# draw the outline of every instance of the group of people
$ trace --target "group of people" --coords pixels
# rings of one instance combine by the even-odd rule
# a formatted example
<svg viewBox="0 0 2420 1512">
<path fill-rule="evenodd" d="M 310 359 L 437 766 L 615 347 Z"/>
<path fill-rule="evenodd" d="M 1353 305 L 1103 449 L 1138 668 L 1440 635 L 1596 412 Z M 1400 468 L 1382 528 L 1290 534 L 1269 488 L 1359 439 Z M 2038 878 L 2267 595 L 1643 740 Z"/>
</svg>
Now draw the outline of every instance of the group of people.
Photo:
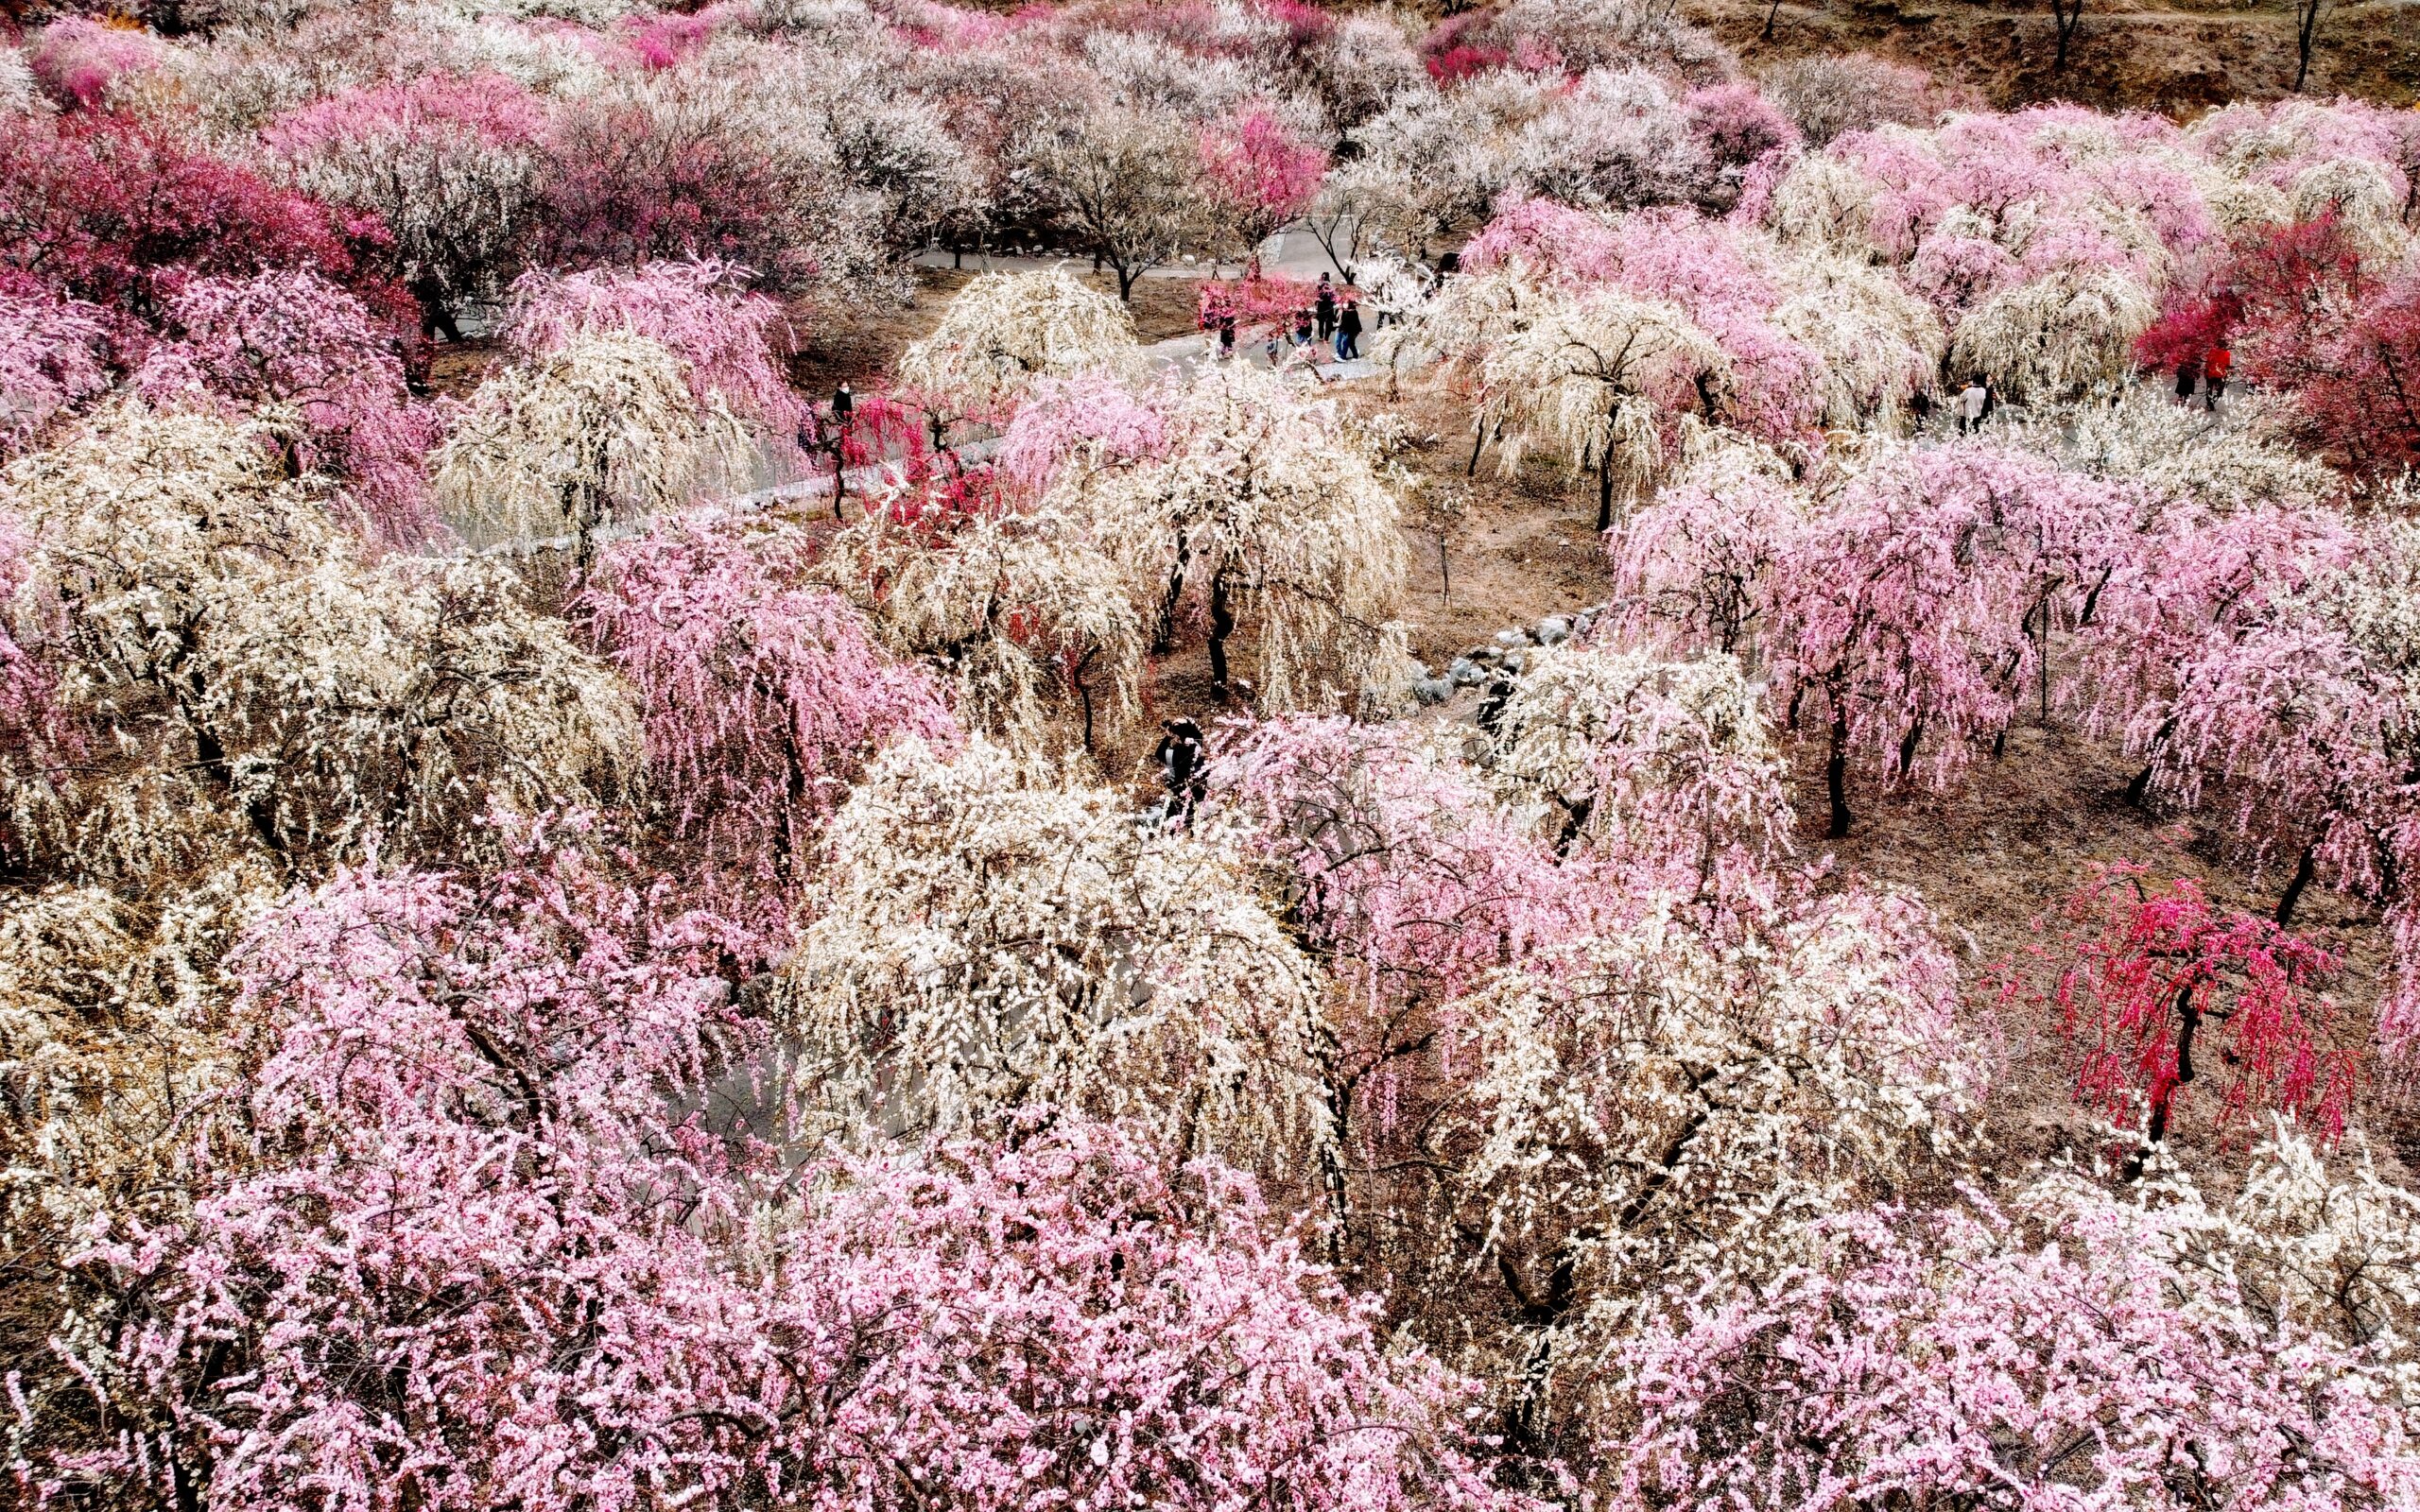
<svg viewBox="0 0 2420 1512">
<path fill-rule="evenodd" d="M 2189 356 L 2180 363 L 2177 372 L 2175 393 L 2179 404 L 2190 404 L 2198 379 L 2205 409 L 2213 412 L 2223 392 L 2232 364 L 2232 352 L 2225 345 L 2220 345 L 2204 353 Z"/>
<path fill-rule="evenodd" d="M 1979 432 L 1996 405 L 1996 398 L 1988 383 L 1978 374 L 1951 397 L 1948 407 L 1959 435 Z M 1934 398 L 1926 388 L 1918 387 L 1910 397 L 1910 408 L 1919 429 L 1929 424 L 1934 408 Z"/>
<path fill-rule="evenodd" d="M 1313 304 L 1295 311 L 1290 323 L 1291 344 L 1297 352 L 1307 355 L 1314 342 L 1331 343 L 1337 361 L 1358 359 L 1358 338 L 1365 328 L 1357 297 L 1340 297 L 1328 273 L 1321 273 Z M 1238 319 L 1233 312 L 1217 315 L 1215 322 L 1220 360 L 1232 359 L 1236 345 Z M 1265 354 L 1272 367 L 1277 365 L 1288 328 L 1282 324 L 1268 336 Z"/>
</svg>

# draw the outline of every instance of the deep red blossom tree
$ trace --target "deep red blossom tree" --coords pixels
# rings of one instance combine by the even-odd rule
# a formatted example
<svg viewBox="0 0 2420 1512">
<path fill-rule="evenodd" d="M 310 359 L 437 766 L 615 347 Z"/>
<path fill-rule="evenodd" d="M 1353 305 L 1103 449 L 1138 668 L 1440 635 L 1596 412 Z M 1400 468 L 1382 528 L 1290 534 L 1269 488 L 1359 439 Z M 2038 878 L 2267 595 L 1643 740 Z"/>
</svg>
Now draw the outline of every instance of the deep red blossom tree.
<svg viewBox="0 0 2420 1512">
<path fill-rule="evenodd" d="M 2180 280 L 2171 290 L 2160 318 L 2135 344 L 2135 357 L 2146 366 L 2168 370 L 2202 362 L 2222 345 L 2239 356 L 2232 376 L 2287 396 L 2287 423 L 2300 440 L 2374 481 L 2391 478 L 2420 458 L 2420 278 L 2384 266 L 2335 209 L 2282 228 L 2265 227 L 2242 234 L 2194 279 Z"/>
<path fill-rule="evenodd" d="M 62 117 L 19 116 L 0 138 L 0 264 L 27 273 L 55 289 L 145 318 L 154 316 L 182 270 L 236 277 L 271 268 L 309 267 L 360 298 L 381 319 L 416 324 L 417 311 L 408 295 L 380 276 L 373 251 L 387 239 L 383 225 L 372 215 L 342 215 L 302 195 L 275 188 L 251 170 L 193 149 L 158 128 L 100 113 Z"/>
<path fill-rule="evenodd" d="M 2219 1076 L 2222 1124 L 2267 1110 L 2289 1115 L 2331 1138 L 2342 1131 L 2359 1074 L 2359 1057 L 2330 1043 L 2332 1004 L 2319 989 L 2339 965 L 2333 954 L 2262 918 L 2213 905 L 2190 878 L 2155 885 L 2142 866 L 2123 864 L 2097 870 L 2061 907 L 2054 944 L 2040 948 L 2005 983 L 2008 999 L 2048 1008 L 2077 1053 L 2077 1096 L 2122 1117 L 2146 1108 L 2145 1143 L 2156 1147 L 2171 1130 L 2180 1099 L 2207 1073 Z"/>
</svg>

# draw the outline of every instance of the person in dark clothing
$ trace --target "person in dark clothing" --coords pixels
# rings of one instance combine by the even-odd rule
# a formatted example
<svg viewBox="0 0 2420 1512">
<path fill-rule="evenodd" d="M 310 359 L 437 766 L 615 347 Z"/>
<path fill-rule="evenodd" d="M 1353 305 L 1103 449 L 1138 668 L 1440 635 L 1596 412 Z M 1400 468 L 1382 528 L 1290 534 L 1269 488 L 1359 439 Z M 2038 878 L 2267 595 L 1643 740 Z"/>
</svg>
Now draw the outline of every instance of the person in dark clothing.
<svg viewBox="0 0 2420 1512">
<path fill-rule="evenodd" d="M 1476 718 L 1481 730 L 1493 739 L 1497 735 L 1504 711 L 1515 690 L 1514 681 L 1508 676 L 1499 672 L 1488 682 Z"/>
<path fill-rule="evenodd" d="M 1337 322 L 1336 350 L 1339 360 L 1357 359 L 1359 355 L 1357 348 L 1357 338 L 1363 328 L 1357 301 L 1347 300 Z"/>
<path fill-rule="evenodd" d="M 1182 824 L 1189 824 L 1198 805 L 1206 795 L 1206 780 L 1202 774 L 1205 754 L 1202 733 L 1191 718 L 1174 718 L 1163 722 L 1163 735 L 1155 749 L 1155 758 L 1161 769 L 1161 780 L 1167 793 L 1166 811 L 1168 817 Z"/>
<path fill-rule="evenodd" d="M 1328 275 L 1322 273 L 1314 300 L 1318 338 L 1326 341 L 1335 331 L 1337 320 L 1337 296 Z"/>
<path fill-rule="evenodd" d="M 1923 387 L 1918 387 L 1910 394 L 1910 408 L 1918 430 L 1928 424 L 1933 406 L 1930 393 Z"/>
<path fill-rule="evenodd" d="M 2201 368 L 2198 360 L 2188 357 L 2178 365 L 2174 393 L 2179 404 L 2189 403 L 2193 395 L 2196 381 L 2200 376 Z"/>
<path fill-rule="evenodd" d="M 1297 311 L 1293 332 L 1293 343 L 1298 348 L 1307 349 L 1313 341 L 1313 318 L 1310 310 Z"/>
<path fill-rule="evenodd" d="M 1236 334 L 1236 319 L 1230 314 L 1220 318 L 1218 323 L 1218 331 L 1220 361 L 1231 359 L 1235 352 Z"/>
</svg>

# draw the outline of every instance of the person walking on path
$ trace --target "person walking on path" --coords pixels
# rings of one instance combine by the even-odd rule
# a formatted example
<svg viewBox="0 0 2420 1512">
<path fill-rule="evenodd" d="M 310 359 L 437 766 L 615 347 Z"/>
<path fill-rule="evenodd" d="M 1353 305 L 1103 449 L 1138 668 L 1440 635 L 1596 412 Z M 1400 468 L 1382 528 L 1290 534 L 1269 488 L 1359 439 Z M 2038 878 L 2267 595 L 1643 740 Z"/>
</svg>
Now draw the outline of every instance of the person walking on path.
<svg viewBox="0 0 2420 1512">
<path fill-rule="evenodd" d="M 1232 313 L 1221 317 L 1218 323 L 1219 356 L 1222 362 L 1233 358 L 1236 350 L 1236 319 Z"/>
<path fill-rule="evenodd" d="M 2178 367 L 2175 385 L 2175 396 L 2178 404 L 2189 404 L 2193 396 L 2196 380 L 2201 376 L 2202 363 L 2197 357 L 2189 355 L 2181 361 Z"/>
<path fill-rule="evenodd" d="M 1191 718 L 1180 717 L 1163 721 L 1163 733 L 1153 755 L 1160 768 L 1162 783 L 1167 794 L 1165 815 L 1180 827 L 1188 826 L 1199 804 L 1206 795 L 1206 780 L 1202 773 L 1204 762 L 1204 742 L 1199 727 Z"/>
<path fill-rule="evenodd" d="M 2205 359 L 2204 391 L 2205 409 L 2214 413 L 2217 404 L 2223 392 L 2232 363 L 2231 350 L 2222 345 L 2214 349 Z"/>
<path fill-rule="evenodd" d="M 1962 435 L 1979 430 L 1988 408 L 1989 393 L 1979 377 L 1975 377 L 1959 395 L 1956 409 L 1958 432 Z"/>
<path fill-rule="evenodd" d="M 1337 295 L 1328 274 L 1322 272 L 1315 297 L 1315 307 L 1318 338 L 1326 341 L 1337 328 Z"/>
<path fill-rule="evenodd" d="M 1310 310 L 1299 310 L 1296 315 L 1293 332 L 1293 345 L 1306 353 L 1313 341 L 1313 318 Z"/>
<path fill-rule="evenodd" d="M 1340 360 L 1358 359 L 1357 339 L 1363 328 L 1357 301 L 1347 300 L 1338 319 L 1335 345 L 1337 356 Z"/>
</svg>

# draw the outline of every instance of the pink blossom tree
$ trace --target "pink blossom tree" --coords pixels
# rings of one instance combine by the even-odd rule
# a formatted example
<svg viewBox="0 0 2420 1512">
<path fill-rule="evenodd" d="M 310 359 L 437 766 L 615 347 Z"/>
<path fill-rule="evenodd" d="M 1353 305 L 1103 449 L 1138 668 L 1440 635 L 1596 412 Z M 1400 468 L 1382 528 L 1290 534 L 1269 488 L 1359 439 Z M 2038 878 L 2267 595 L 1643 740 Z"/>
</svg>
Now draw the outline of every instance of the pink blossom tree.
<svg viewBox="0 0 2420 1512">
<path fill-rule="evenodd" d="M 1499 806 L 1473 773 L 1394 725 L 1367 725 L 1334 716 L 1293 715 L 1240 729 L 1211 768 L 1213 806 L 1252 820 L 1258 857 L 1271 870 L 1293 920 L 1315 947 L 1347 964 L 1344 978 L 1368 1009 L 1347 1028 L 1348 1037 L 1370 1036 L 1371 1045 L 1346 1047 L 1366 1062 L 1345 1075 L 1352 1089 L 1412 1048 L 1419 1035 L 1391 1029 L 1478 986 L 1500 962 L 1572 932 L 1582 890 L 1564 886 L 1555 856 L 1517 816 Z"/>
<path fill-rule="evenodd" d="M 111 323 L 106 311 L 84 301 L 58 296 L 26 279 L 0 280 L 0 456 L 9 455 L 32 443 L 50 421 L 107 389 L 110 385 Z"/>
<path fill-rule="evenodd" d="M 37 32 L 26 55 L 37 79 L 60 103 L 87 111 L 105 106 L 112 85 L 127 77 L 160 69 L 169 57 L 169 50 L 160 38 L 138 25 L 70 14 L 60 16 Z"/>
<path fill-rule="evenodd" d="M 775 342 L 788 335 L 779 303 L 761 294 L 748 292 L 751 272 L 738 265 L 711 260 L 680 262 L 655 261 L 631 269 L 602 267 L 563 275 L 531 273 L 515 282 L 506 321 L 507 345 L 527 358 L 560 350 L 579 336 L 622 333 L 655 340 L 681 359 L 700 406 L 717 403 L 786 441 L 800 423 L 802 404 L 777 361 Z"/>
<path fill-rule="evenodd" d="M 1042 1495 L 1210 1508 L 1272 1491 L 1300 1505 L 1526 1509 L 1488 1483 L 1459 1418 L 1470 1388 L 1432 1361 L 1382 1347 L 1374 1311 L 1307 1262 L 1247 1181 L 1207 1161 L 1176 1176 L 1133 1135 L 1066 1121 L 1016 1142 L 781 1171 L 778 1108 L 699 1107 L 712 1076 L 747 1066 L 760 1040 L 717 971 L 728 932 L 617 882 L 567 834 L 535 836 L 518 862 L 484 881 L 353 870 L 263 919 L 235 956 L 243 1054 L 192 1163 L 193 1207 L 152 1225 L 103 1215 L 72 1260 L 69 1280 L 96 1309 L 30 1391 L 18 1376 L 20 1465 L 62 1492 L 134 1497 L 182 1485 L 216 1504 L 266 1509 L 333 1497 L 356 1507 L 485 1508 L 501 1490 L 540 1508 L 638 1504 L 664 1497 L 738 1506 L 777 1486 L 784 1505 L 908 1510 L 933 1494 L 1005 1512 Z M 114 1432 L 78 1431 L 99 1409 Z"/>
<path fill-rule="evenodd" d="M 1200 148 L 1206 181 L 1235 241 L 1256 266 L 1259 244 L 1305 211 L 1318 191 L 1327 167 L 1327 153 L 1301 138 L 1266 107 L 1253 106 L 1212 123 L 1201 130 Z"/>
<path fill-rule="evenodd" d="M 1171 438 L 1168 395 L 1149 389 L 1139 390 L 1113 376 L 1096 374 L 1037 381 L 1019 404 L 993 460 L 998 472 L 1033 498 L 1043 496 L 1066 469 L 1112 467 L 1162 455 Z"/>
<path fill-rule="evenodd" d="M 2328 1512 L 2397 1504 L 2420 1494 L 2420 1473 L 2383 1361 L 2273 1314 L 2232 1265 L 2195 1264 L 2182 1255 L 2201 1226 L 2223 1223 L 2196 1198 L 2161 1208 L 2129 1204 L 2083 1180 L 2066 1180 L 2009 1210 L 1977 1196 L 1939 1213 L 1891 1210 L 1843 1215 L 1821 1226 L 1821 1259 L 1763 1288 L 1709 1296 L 1674 1307 L 1618 1364 L 1638 1382 L 1639 1421 L 1604 1441 L 1615 1508 L 1710 1511 L 1746 1506 L 1949 1505 L 2304 1508 Z"/>
<path fill-rule="evenodd" d="M 899 734 L 946 743 L 957 729 L 934 681 L 919 669 L 893 662 L 873 644 L 862 616 L 843 597 L 806 584 L 806 546 L 794 531 L 666 524 L 605 549 L 575 610 L 595 642 L 641 696 L 644 752 L 654 799 L 663 806 L 675 838 L 730 886 L 770 886 L 779 895 L 805 881 L 813 834 L 872 755 Z"/>
<path fill-rule="evenodd" d="M 1673 490 L 1611 540 L 1626 621 L 1679 643 L 1737 649 L 1753 642 L 1790 728 L 1813 716 L 1824 721 L 1830 834 L 1847 833 L 1846 778 L 1852 760 L 1872 761 L 1888 782 L 1922 774 L 1936 785 L 1948 782 L 1988 739 L 1996 752 L 2030 683 L 2037 683 L 2044 718 L 2048 714 L 2050 634 L 2089 617 L 2111 577 L 2132 558 L 2132 496 L 2121 487 L 2003 449 L 1963 445 L 1880 455 L 1820 510 L 1792 505 L 1772 472 L 1745 460 Z"/>
<path fill-rule="evenodd" d="M 1910 776 L 1929 735 L 1932 777 L 1940 782 L 1970 759 L 1974 742 L 2004 729 L 2016 708 L 2012 687 L 2022 686 L 2036 655 L 2006 596 L 2007 580 L 1978 570 L 1968 549 L 1982 524 L 1970 499 L 1935 496 L 1921 465 L 1910 459 L 1858 479 L 1832 510 L 1807 522 L 1777 553 L 1769 588 L 1765 655 L 1790 726 L 1817 718 L 1824 731 L 1828 834 L 1837 839 L 1850 831 L 1845 778 L 1853 757 L 1873 762 L 1889 781 Z"/>
<path fill-rule="evenodd" d="M 186 404 L 260 420 L 281 442 L 288 473 L 320 472 L 346 484 L 365 536 L 385 545 L 424 542 L 441 529 L 430 506 L 424 458 L 440 433 L 435 414 L 408 395 L 395 337 L 356 298 L 306 270 L 267 272 L 246 279 L 192 279 L 169 297 L 165 313 L 172 336 L 153 348 L 133 378 L 137 389 L 156 404 Z"/>
</svg>

